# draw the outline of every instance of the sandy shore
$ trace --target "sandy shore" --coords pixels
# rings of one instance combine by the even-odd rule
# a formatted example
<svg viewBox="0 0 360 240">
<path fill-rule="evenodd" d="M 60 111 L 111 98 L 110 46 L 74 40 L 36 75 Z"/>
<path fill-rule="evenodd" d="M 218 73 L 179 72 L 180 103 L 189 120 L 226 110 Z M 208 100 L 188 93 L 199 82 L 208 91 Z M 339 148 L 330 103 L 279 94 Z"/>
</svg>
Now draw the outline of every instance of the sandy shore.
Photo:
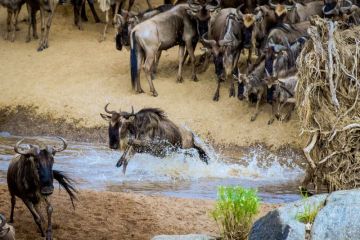
<svg viewBox="0 0 360 240">
<path fill-rule="evenodd" d="M 277 148 L 287 144 L 298 149 L 302 140 L 298 137 L 299 131 L 295 115 L 291 121 L 287 123 L 276 122 L 271 126 L 266 125 L 270 115 L 270 106 L 263 106 L 260 114 L 255 122 L 249 122 L 255 107 L 249 107 L 247 102 L 242 102 L 236 99 L 228 97 L 228 82 L 221 89 L 221 98 L 219 102 L 213 102 L 212 97 L 216 87 L 213 65 L 204 73 L 198 76 L 199 82 L 190 81 L 190 68 L 185 66 L 184 77 L 185 81 L 182 85 L 176 83 L 177 47 L 163 53 L 160 63 L 157 78 L 154 83 L 159 94 L 157 98 L 150 96 L 147 82 L 142 72 L 142 86 L 147 93 L 140 95 L 135 94 L 131 89 L 129 67 L 129 52 L 125 50 L 121 52 L 115 49 L 114 36 L 114 29 L 110 28 L 106 41 L 102 43 L 97 42 L 104 24 L 94 24 L 91 16 L 89 15 L 90 22 L 84 24 L 84 31 L 80 31 L 74 26 L 71 6 L 59 6 L 53 24 L 50 35 L 50 48 L 40 54 L 36 50 L 38 42 L 25 43 L 26 25 L 23 21 L 19 25 L 21 30 L 17 32 L 16 41 L 13 43 L 0 39 L 0 70 L 1 74 L 0 97 L 0 107 L 13 107 L 17 105 L 27 106 L 31 105 L 37 107 L 36 112 L 67 120 L 76 119 L 79 126 L 93 127 L 106 126 L 99 114 L 107 102 L 111 103 L 110 108 L 130 111 L 132 105 L 137 111 L 144 107 L 159 107 L 166 111 L 169 117 L 178 124 L 184 124 L 192 129 L 203 138 L 214 142 L 218 144 L 244 146 L 256 143 L 264 143 L 269 146 Z M 0 30 L 5 31 L 6 9 L 0 8 Z M 27 15 L 25 6 L 22 11 L 20 19 Z"/>
<path fill-rule="evenodd" d="M 175 234 L 204 233 L 212 235 L 218 235 L 218 230 L 216 224 L 211 217 L 210 213 L 214 206 L 214 201 L 202 200 L 195 200 L 143 195 L 128 193 L 115 193 L 107 192 L 81 191 L 79 195 L 79 200 L 74 211 L 69 200 L 64 191 L 58 191 L 56 190 L 52 196 L 52 201 L 54 209 L 53 217 L 54 227 L 53 235 L 55 239 L 76 239 L 80 240 L 85 239 L 149 239 L 154 236 L 160 234 Z M 16 235 L 18 240 L 24 239 L 41 239 L 30 213 L 20 199 L 17 199 L 17 206 L 15 210 L 15 221 L 14 226 L 16 230 Z M 6 185 L 0 185 L 0 212 L 9 218 L 10 206 L 10 201 Z M 278 205 L 261 205 L 260 217 Z"/>
</svg>

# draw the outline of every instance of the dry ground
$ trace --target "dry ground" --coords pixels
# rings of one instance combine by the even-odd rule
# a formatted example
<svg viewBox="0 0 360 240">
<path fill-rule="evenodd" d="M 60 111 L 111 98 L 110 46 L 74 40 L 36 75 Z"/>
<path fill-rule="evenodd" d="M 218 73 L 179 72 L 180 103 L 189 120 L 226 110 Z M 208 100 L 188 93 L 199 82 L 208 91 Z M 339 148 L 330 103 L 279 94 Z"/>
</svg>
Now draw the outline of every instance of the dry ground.
<svg viewBox="0 0 360 240">
<path fill-rule="evenodd" d="M 64 191 L 59 192 L 56 190 L 52 197 L 52 201 L 54 209 L 53 217 L 54 227 L 53 233 L 55 239 L 63 240 L 76 239 L 80 240 L 91 239 L 114 239 L 118 240 L 139 239 L 139 240 L 148 239 L 156 235 L 163 234 L 177 234 L 204 233 L 212 235 L 217 235 L 218 231 L 215 223 L 209 215 L 214 206 L 214 201 L 182 199 L 166 197 L 150 196 L 128 193 L 95 192 L 93 191 L 81 191 L 74 211 L 69 200 Z M 17 199 L 17 206 L 15 210 L 14 224 L 17 240 L 41 239 L 40 235 L 30 213 L 20 199 Z M 0 185 L 0 212 L 9 218 L 10 205 L 10 201 L 6 185 Z M 267 212 L 276 207 L 276 205 L 262 205 L 259 216 L 263 215 Z"/>
<path fill-rule="evenodd" d="M 255 122 L 249 122 L 255 107 L 249 108 L 247 103 L 228 97 L 228 82 L 221 88 L 221 98 L 219 102 L 213 102 L 212 97 L 216 86 L 213 67 L 211 66 L 208 71 L 198 76 L 199 82 L 190 81 L 190 68 L 186 66 L 184 74 L 185 82 L 181 84 L 176 83 L 177 47 L 163 53 L 160 63 L 158 75 L 154 83 L 159 94 L 157 98 L 150 96 L 147 83 L 142 73 L 142 86 L 147 93 L 140 95 L 135 94 L 131 89 L 129 67 L 129 53 L 125 48 L 122 52 L 115 50 L 114 31 L 111 27 L 106 41 L 102 43 L 97 42 L 104 24 L 94 24 L 92 17 L 89 13 L 89 22 L 84 24 L 84 31 L 80 31 L 74 26 L 71 6 L 59 6 L 53 22 L 49 40 L 50 48 L 39 54 L 36 50 L 38 42 L 25 43 L 26 23 L 22 21 L 18 26 L 22 29 L 17 32 L 16 41 L 13 43 L 0 39 L 0 106 L 31 105 L 38 107 L 38 112 L 50 114 L 55 117 L 82 119 L 81 124 L 91 127 L 105 124 L 99 115 L 106 103 L 110 101 L 112 109 L 130 110 L 133 105 L 137 111 L 143 107 L 159 107 L 165 110 L 170 118 L 179 124 L 185 124 L 203 137 L 213 140 L 217 144 L 245 146 L 258 142 L 264 143 L 275 148 L 288 144 L 294 147 L 299 147 L 301 140 L 298 136 L 299 131 L 297 121 L 293 119 L 288 123 L 275 122 L 272 126 L 268 126 L 267 122 L 270 117 L 270 106 L 263 106 L 262 111 Z M 0 8 L 0 31 L 5 32 L 6 9 Z M 24 5 L 20 19 L 24 18 L 27 14 Z M 105 17 L 99 12 L 102 19 Z"/>
</svg>

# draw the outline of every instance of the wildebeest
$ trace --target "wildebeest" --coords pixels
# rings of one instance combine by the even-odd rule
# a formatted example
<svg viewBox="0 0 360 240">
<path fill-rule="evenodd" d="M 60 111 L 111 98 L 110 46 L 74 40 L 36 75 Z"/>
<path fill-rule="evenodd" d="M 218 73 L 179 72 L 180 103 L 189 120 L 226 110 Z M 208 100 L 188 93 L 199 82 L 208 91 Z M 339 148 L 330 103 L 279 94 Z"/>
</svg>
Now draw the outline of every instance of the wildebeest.
<svg viewBox="0 0 360 240">
<path fill-rule="evenodd" d="M 241 51 L 244 47 L 251 44 L 251 38 L 252 26 L 255 20 L 254 16 L 250 14 L 243 15 L 240 9 L 231 8 L 227 8 L 221 10 L 214 20 L 210 21 L 210 27 L 209 40 L 203 37 L 202 41 L 211 48 L 211 50 L 214 60 L 216 74 L 218 79 L 217 88 L 214 95 L 213 100 L 218 102 L 219 98 L 220 83 L 222 79 L 231 79 L 230 96 L 235 96 L 235 89 L 232 77 L 233 72 L 237 70 L 237 66 Z"/>
<path fill-rule="evenodd" d="M 138 24 L 158 14 L 166 11 L 171 9 L 174 6 L 171 4 L 164 4 L 152 9 L 149 9 L 143 12 L 137 13 L 132 12 L 122 11 L 122 13 L 116 15 L 116 26 L 115 24 L 116 32 L 116 48 L 121 51 L 123 46 L 129 47 L 130 45 L 130 34 L 133 28 Z"/>
<path fill-rule="evenodd" d="M 158 94 L 155 89 L 151 77 L 159 51 L 166 50 L 174 46 L 179 45 L 179 65 L 177 77 L 177 82 L 182 82 L 182 65 L 185 53 L 185 45 L 191 59 L 192 67 L 192 79 L 197 82 L 197 78 L 195 70 L 195 61 L 194 48 L 197 42 L 198 38 L 195 20 L 188 15 L 189 8 L 187 4 L 180 4 L 165 12 L 159 14 L 135 26 L 130 35 L 131 49 L 130 57 L 131 67 L 131 82 L 137 93 L 143 93 L 140 82 L 140 73 L 142 65 L 152 93 L 155 98 Z"/>
<path fill-rule="evenodd" d="M 73 7 L 74 13 L 74 23 L 81 31 L 82 29 L 82 20 L 87 21 L 88 21 L 86 14 L 86 5 L 85 7 L 86 0 L 72 0 Z M 88 3 L 91 11 L 93 15 L 95 22 L 97 23 L 101 22 L 99 18 L 95 9 L 93 0 L 87 0 Z"/>
<path fill-rule="evenodd" d="M 169 150 L 186 149 L 194 148 L 198 152 L 200 159 L 206 163 L 208 163 L 209 158 L 206 152 L 195 139 L 193 133 L 186 129 L 177 126 L 167 118 L 165 114 L 161 109 L 153 108 L 145 108 L 136 113 L 132 108 L 132 113 L 124 112 L 109 111 L 107 108 L 109 104 L 105 106 L 105 112 L 112 115 L 102 114 L 100 115 L 109 122 L 109 147 L 115 149 L 119 147 L 125 150 L 120 159 L 117 163 L 117 167 L 123 166 L 123 172 L 125 173 L 128 162 L 136 153 L 148 153 L 157 156 L 164 156 Z"/>
<path fill-rule="evenodd" d="M 41 23 L 41 34 L 39 44 L 38 51 L 41 51 L 47 48 L 48 48 L 48 39 L 51 25 L 53 17 L 55 13 L 56 8 L 58 4 L 58 0 L 26 0 L 29 16 L 29 34 L 27 40 L 30 40 L 29 35 L 30 37 L 30 29 L 33 24 L 35 24 L 35 25 L 32 30 L 36 32 L 36 20 L 35 22 L 36 14 L 36 9 L 40 9 Z M 49 14 L 46 18 L 45 14 L 47 13 Z"/>
<path fill-rule="evenodd" d="M 6 218 L 2 215 L 0 213 L 0 240 L 15 240 L 15 231 L 14 227 L 6 223 Z"/>
<path fill-rule="evenodd" d="M 19 14 L 22 6 L 25 2 L 25 0 L 0 0 L 0 5 L 4 6 L 7 10 L 7 24 L 6 22 L 7 29 L 5 34 L 4 37 L 5 40 L 9 40 L 13 42 L 15 39 L 15 33 L 17 29 L 18 17 Z"/>
<path fill-rule="evenodd" d="M 24 150 L 20 146 L 24 139 L 17 142 L 14 148 L 15 152 L 19 154 L 14 157 L 10 162 L 7 174 L 7 179 L 8 187 L 11 197 L 11 207 L 10 222 L 14 222 L 14 210 L 16 202 L 16 197 L 22 199 L 24 203 L 30 211 L 43 237 L 45 236 L 45 233 L 42 226 L 43 218 L 39 210 L 39 204 L 42 200 L 46 203 L 46 207 L 48 219 L 48 226 L 46 231 L 46 239 L 52 239 L 52 224 L 51 217 L 53 209 L 48 198 L 53 192 L 54 188 L 53 183 L 53 179 L 57 180 L 62 187 L 66 190 L 70 197 L 72 204 L 74 199 L 76 199 L 76 190 L 73 185 L 73 181 L 61 172 L 53 169 L 54 159 L 54 155 L 58 152 L 64 151 L 67 147 L 67 143 L 64 139 L 59 137 L 62 142 L 62 146 L 52 146 L 40 147 L 36 145 L 30 145 L 29 149 Z"/>
</svg>

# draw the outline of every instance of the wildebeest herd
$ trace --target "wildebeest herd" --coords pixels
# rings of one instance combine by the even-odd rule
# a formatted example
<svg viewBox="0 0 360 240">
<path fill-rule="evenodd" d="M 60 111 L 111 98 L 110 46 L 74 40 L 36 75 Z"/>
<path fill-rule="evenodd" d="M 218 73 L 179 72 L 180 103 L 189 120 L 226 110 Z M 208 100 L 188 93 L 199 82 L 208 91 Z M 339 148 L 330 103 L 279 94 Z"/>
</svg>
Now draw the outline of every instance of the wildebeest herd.
<svg viewBox="0 0 360 240">
<path fill-rule="evenodd" d="M 149 9 L 143 12 L 136 13 L 131 10 L 135 0 L 128 0 L 128 10 L 121 10 L 126 0 L 99 0 L 100 9 L 106 13 L 105 27 L 101 35 L 101 41 L 105 39 L 109 22 L 109 13 L 113 13 L 113 23 L 116 29 L 116 49 L 121 50 L 125 47 L 130 50 L 131 84 L 136 93 L 144 93 L 140 83 L 140 73 L 143 68 L 152 96 L 159 96 L 153 84 L 162 51 L 179 45 L 177 82 L 183 82 L 183 68 L 188 57 L 191 64 L 191 80 L 198 81 L 197 72 L 201 69 L 206 69 L 210 62 L 214 63 L 217 85 L 213 100 L 218 101 L 220 97 L 220 84 L 225 81 L 230 81 L 230 97 L 236 97 L 235 83 L 237 83 L 237 97 L 241 100 L 246 99 L 249 103 L 256 102 L 256 111 L 251 118 L 253 122 L 258 115 L 260 103 L 264 100 L 272 105 L 273 113 L 268 123 L 271 124 L 275 119 L 288 120 L 294 105 L 294 97 L 297 78 L 296 60 L 308 38 L 307 30 L 314 15 L 344 21 L 350 26 L 359 23 L 359 9 L 357 1 L 344 0 L 304 1 L 283 0 L 279 1 L 247 0 L 212 0 L 164 1 L 164 5 L 153 8 L 151 1 L 147 0 Z M 167 118 L 162 110 L 155 108 L 145 108 L 135 113 L 133 108 L 131 112 L 108 110 L 108 103 L 100 117 L 109 122 L 109 148 L 120 149 L 124 152 L 115 166 L 122 167 L 124 174 L 129 160 L 137 153 L 146 152 L 156 156 L 163 156 L 170 150 L 194 148 L 201 160 L 208 164 L 209 157 L 204 148 L 196 140 L 193 133 L 177 126 Z M 76 190 L 71 179 L 59 171 L 52 169 L 55 154 L 66 149 L 68 143 L 60 137 L 62 143 L 61 147 L 31 145 L 27 150 L 20 146 L 22 140 L 16 144 L 14 150 L 18 155 L 10 163 L 7 180 L 11 199 L 11 208 L 10 223 L 14 220 L 15 197 L 21 198 L 30 211 L 42 235 L 52 240 L 51 216 L 53 209 L 47 197 L 53 193 L 53 179 L 57 180 L 70 196 L 72 202 L 76 197 Z M 40 9 L 41 17 L 41 35 L 38 50 L 43 50 L 48 47 L 49 32 L 58 0 L 0 0 L 0 4 L 8 8 L 7 28 L 4 39 L 14 41 L 17 28 L 18 16 L 22 5 L 26 3 L 28 11 L 28 33 L 26 41 L 30 41 L 31 37 L 37 38 L 36 23 L 36 13 Z M 75 25 L 82 29 L 81 21 L 87 19 L 84 9 L 86 0 L 73 0 Z M 13 239 L 13 229 L 6 224 L 4 219 L 0 214 L 0 239 Z M 48 218 L 48 226 L 45 232 L 42 226 L 43 219 L 38 208 L 41 201 L 45 201 Z M 101 21 L 95 10 L 92 0 L 88 1 L 96 22 Z M 199 42 L 202 46 L 203 54 L 196 59 L 195 50 Z M 246 49 L 248 53 L 245 63 L 241 62 L 241 55 Z M 49 15 L 46 20 L 45 13 Z"/>
</svg>

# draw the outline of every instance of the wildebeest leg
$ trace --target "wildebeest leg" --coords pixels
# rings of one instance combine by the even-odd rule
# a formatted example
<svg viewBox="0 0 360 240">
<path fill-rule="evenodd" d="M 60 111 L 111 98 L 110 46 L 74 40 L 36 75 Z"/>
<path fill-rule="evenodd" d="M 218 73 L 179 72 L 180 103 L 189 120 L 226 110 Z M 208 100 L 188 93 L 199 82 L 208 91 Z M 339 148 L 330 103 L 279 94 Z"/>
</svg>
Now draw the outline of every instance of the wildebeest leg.
<svg viewBox="0 0 360 240">
<path fill-rule="evenodd" d="M 151 75 L 155 60 L 155 52 L 151 50 L 147 50 L 149 51 L 145 53 L 146 57 L 145 61 L 143 66 L 145 74 L 149 84 L 150 88 L 150 92 L 152 92 L 153 96 L 156 97 L 158 96 L 158 94 L 155 89 L 152 80 Z"/>
<path fill-rule="evenodd" d="M 271 105 L 272 105 L 272 112 L 270 120 L 268 121 L 268 125 L 270 125 L 274 122 L 275 118 L 276 110 L 277 106 L 276 105 L 278 104 L 277 101 L 273 101 Z"/>
<path fill-rule="evenodd" d="M 7 30 L 5 34 L 4 35 L 4 39 L 7 40 L 8 40 L 11 29 L 11 25 L 12 11 L 9 9 L 7 9 Z"/>
<path fill-rule="evenodd" d="M 135 151 L 133 146 L 128 146 L 117 163 L 116 166 L 116 167 L 120 167 L 123 166 L 123 172 L 125 175 L 126 169 L 126 168 L 130 159 L 134 156 L 136 152 Z"/>
<path fill-rule="evenodd" d="M 109 22 L 109 10 L 107 10 L 106 12 L 105 10 L 105 15 L 106 19 L 105 22 L 106 20 L 102 36 L 100 38 L 99 42 L 101 42 L 105 40 L 108 26 Z"/>
<path fill-rule="evenodd" d="M 45 28 L 45 14 L 44 16 L 45 12 L 44 10 L 41 6 L 40 8 L 40 12 L 41 22 L 41 34 L 39 44 L 38 51 L 42 51 L 44 48 L 43 49 L 44 40 L 45 36 L 44 38 Z"/>
<path fill-rule="evenodd" d="M 18 9 L 14 11 L 13 14 L 14 19 L 13 20 L 13 24 L 12 35 L 10 41 L 13 42 L 14 42 L 15 38 L 15 34 L 16 32 L 18 21 L 18 17 L 20 10 L 21 9 Z"/>
<path fill-rule="evenodd" d="M 57 3 L 53 3 L 55 4 L 53 7 L 53 8 L 49 14 L 46 26 L 46 30 L 45 34 L 44 45 L 42 46 L 45 48 L 43 49 L 48 48 L 48 39 L 51 25 L 53 17 L 54 16 L 57 5 Z"/>
<path fill-rule="evenodd" d="M 155 75 L 157 73 L 158 65 L 161 57 L 162 51 L 159 50 L 157 53 L 156 60 L 155 58 L 155 63 L 154 67 L 153 72 Z"/>
<path fill-rule="evenodd" d="M 178 83 L 182 83 L 183 82 L 182 71 L 185 54 L 185 46 L 183 46 L 179 45 L 179 50 L 178 54 L 179 62 L 178 70 L 177 81 Z"/>
<path fill-rule="evenodd" d="M 46 240 L 51 240 L 52 238 L 52 215 L 53 209 L 48 199 L 46 197 L 45 200 L 47 207 L 46 206 L 47 211 L 48 223 L 48 227 L 46 231 Z"/>
<path fill-rule="evenodd" d="M 135 0 L 129 0 L 128 8 L 127 11 L 130 12 L 132 8 L 132 7 L 134 4 Z M 150 6 L 148 1 L 148 5 L 150 9 L 151 8 L 151 4 Z"/>
<path fill-rule="evenodd" d="M 192 40 L 188 41 L 186 41 L 186 48 L 189 54 L 191 60 L 192 66 L 192 77 L 191 77 L 193 81 L 197 82 L 198 80 L 197 76 L 196 75 L 196 70 L 195 66 L 196 64 L 196 60 L 195 56 L 194 51 Z"/>
<path fill-rule="evenodd" d="M 32 23 L 31 21 L 33 32 L 33 37 L 34 39 L 38 39 L 37 26 L 36 14 L 37 10 L 33 8 L 31 11 L 32 11 Z"/>
<path fill-rule="evenodd" d="M 248 49 L 248 54 L 247 63 L 247 67 L 251 67 L 249 66 L 253 63 L 251 61 L 252 53 L 252 47 Z"/>
<path fill-rule="evenodd" d="M 86 12 L 86 8 L 85 3 L 86 5 L 86 0 L 81 0 L 81 11 L 79 11 L 79 13 L 81 17 L 82 20 L 86 22 L 88 22 L 88 18 Z"/>
<path fill-rule="evenodd" d="M 255 121 L 256 117 L 258 116 L 260 103 L 262 99 L 262 92 L 260 92 L 257 94 L 257 98 L 256 107 L 255 114 L 251 117 L 251 121 Z"/>
<path fill-rule="evenodd" d="M 217 88 L 213 97 L 213 101 L 219 101 L 219 95 L 221 80 L 221 79 L 218 75 L 217 80 Z"/>
<path fill-rule="evenodd" d="M 28 33 L 26 38 L 26 42 L 30 42 L 31 40 L 31 34 L 32 22 L 33 22 L 32 18 L 33 16 L 32 11 L 33 11 L 30 5 L 31 4 L 26 3 L 27 8 L 28 12 Z"/>
<path fill-rule="evenodd" d="M 119 9 L 121 9 L 123 2 L 122 0 L 121 4 L 119 1 L 116 1 L 115 6 L 115 8 L 113 16 L 112 24 L 115 24 L 116 22 L 116 16 L 119 12 Z"/>
<path fill-rule="evenodd" d="M 97 14 L 96 9 L 95 11 L 94 3 L 89 0 L 87 0 L 91 11 L 93 15 L 94 19 L 96 23 L 100 23 L 101 21 Z"/>
<path fill-rule="evenodd" d="M 151 4 L 150 0 L 147 0 L 147 4 L 149 9 L 152 9 L 153 8 Z"/>
<path fill-rule="evenodd" d="M 85 13 L 85 1 L 87 0 L 80 0 L 81 2 L 80 6 L 79 7 L 79 15 L 81 15 L 81 16 L 78 16 L 78 19 L 77 26 L 79 30 L 83 30 L 82 23 L 82 12 L 84 11 Z M 84 21 L 88 21 L 87 18 L 87 16 L 85 20 L 84 18 Z M 86 12 L 85 15 L 86 17 Z"/>
<path fill-rule="evenodd" d="M 138 56 L 137 57 L 137 71 L 136 88 L 136 93 L 140 93 L 138 94 L 144 93 L 143 88 L 142 90 L 140 79 L 141 69 L 142 63 L 143 65 L 144 54 L 143 50 L 138 48 L 137 51 Z"/>
<path fill-rule="evenodd" d="M 9 223 L 13 223 L 14 221 L 14 210 L 16 203 L 16 199 L 15 195 L 11 195 L 11 210 L 10 219 Z"/>
<path fill-rule="evenodd" d="M 24 204 L 25 204 L 31 213 L 34 219 L 34 220 L 38 227 L 41 233 L 42 237 L 45 237 L 44 231 L 41 224 L 41 218 L 35 209 L 34 205 L 29 200 L 25 200 L 23 199 Z"/>
</svg>

